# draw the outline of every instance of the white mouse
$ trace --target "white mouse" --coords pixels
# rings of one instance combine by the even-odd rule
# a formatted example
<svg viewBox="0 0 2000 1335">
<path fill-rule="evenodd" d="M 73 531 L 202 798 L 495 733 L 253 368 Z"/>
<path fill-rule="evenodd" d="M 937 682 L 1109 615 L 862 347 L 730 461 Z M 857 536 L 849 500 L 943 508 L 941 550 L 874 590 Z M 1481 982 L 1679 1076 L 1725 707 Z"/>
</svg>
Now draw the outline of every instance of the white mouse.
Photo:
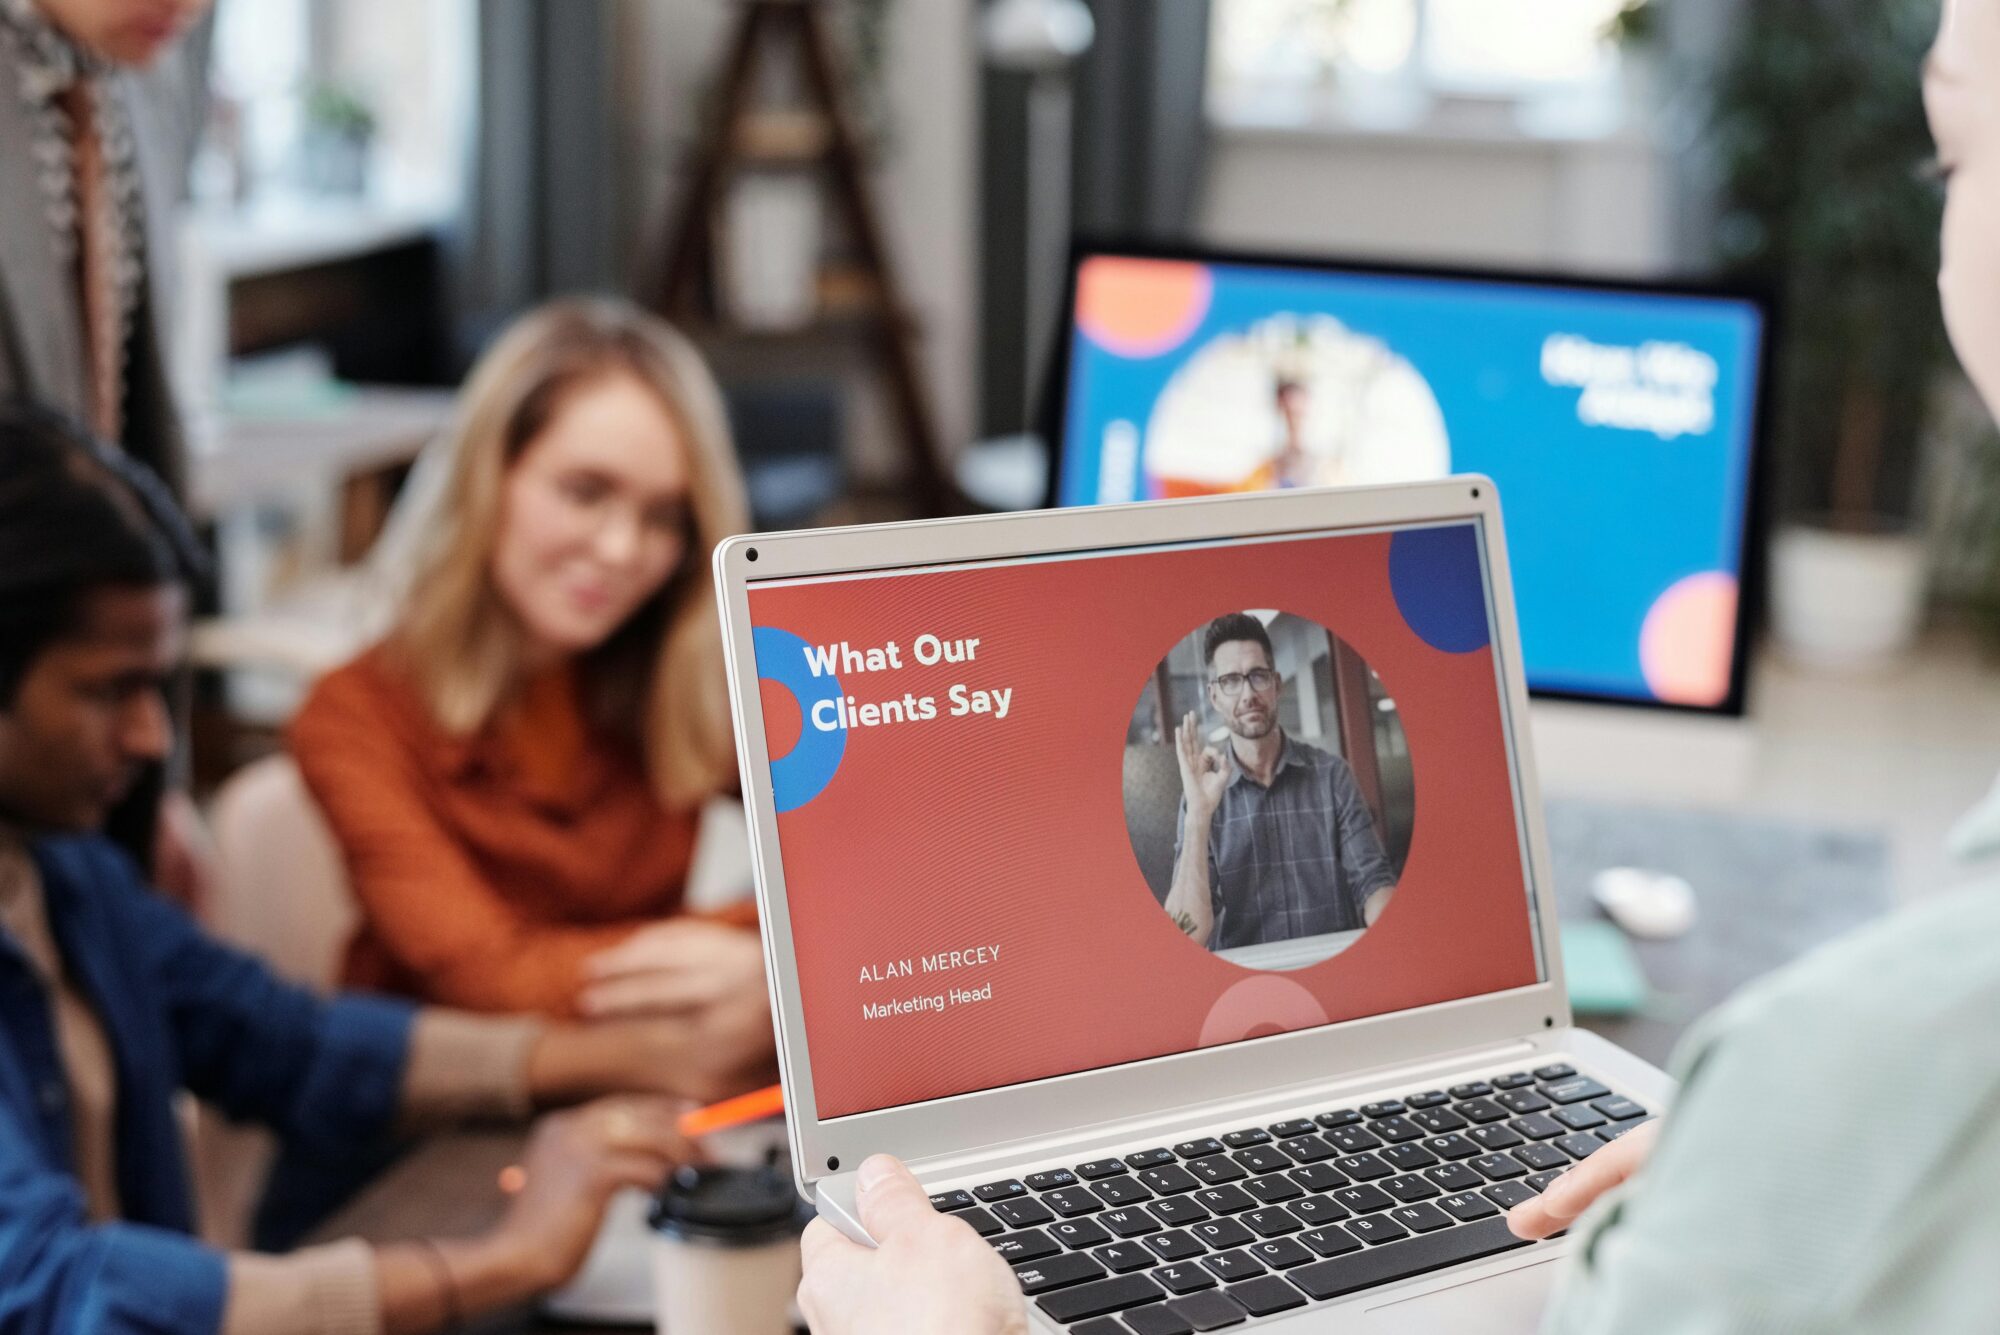
<svg viewBox="0 0 2000 1335">
<path fill-rule="evenodd" d="M 1692 886 L 1682 877 L 1652 869 L 1632 867 L 1611 867 L 1598 872 L 1592 879 L 1593 897 L 1615 923 L 1630 935 L 1644 939 L 1663 940 L 1682 936 L 1692 927 L 1696 918 L 1696 903 Z"/>
</svg>

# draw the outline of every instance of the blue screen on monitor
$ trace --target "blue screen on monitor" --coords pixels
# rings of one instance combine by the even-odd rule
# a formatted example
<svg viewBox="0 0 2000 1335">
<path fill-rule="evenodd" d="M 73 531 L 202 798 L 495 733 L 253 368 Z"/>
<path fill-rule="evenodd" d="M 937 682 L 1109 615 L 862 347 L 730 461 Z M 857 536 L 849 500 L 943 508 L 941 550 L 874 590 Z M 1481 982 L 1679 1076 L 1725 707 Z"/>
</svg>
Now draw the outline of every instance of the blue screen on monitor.
<svg viewBox="0 0 2000 1335">
<path fill-rule="evenodd" d="M 1480 472 L 1500 489 L 1529 685 L 1539 691 L 1714 709 L 1731 706 L 1764 317 L 1755 302 L 1737 297 L 1091 253 L 1077 262 L 1055 501 L 1073 505 L 1311 485 L 1365 484 Z"/>
</svg>

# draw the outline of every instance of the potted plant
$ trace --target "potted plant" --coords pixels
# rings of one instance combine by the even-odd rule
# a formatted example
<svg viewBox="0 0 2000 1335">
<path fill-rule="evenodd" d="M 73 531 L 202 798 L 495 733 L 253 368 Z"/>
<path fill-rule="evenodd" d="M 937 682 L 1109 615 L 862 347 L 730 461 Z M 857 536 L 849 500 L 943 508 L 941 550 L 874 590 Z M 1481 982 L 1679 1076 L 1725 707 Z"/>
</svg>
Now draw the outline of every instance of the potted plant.
<svg viewBox="0 0 2000 1335">
<path fill-rule="evenodd" d="M 1717 238 L 1725 271 L 1767 287 L 1780 301 L 1773 426 L 1779 523 L 1771 556 L 1774 626 L 1781 644 L 1801 660 L 1829 666 L 1867 666 L 1893 659 L 1915 638 L 1923 607 L 1925 551 L 1913 528 L 1919 450 L 1945 345 L 1936 294 L 1940 194 L 1920 176 L 1933 151 L 1921 102 L 1920 64 L 1935 31 L 1937 0 L 1750 0 L 1714 87 L 1710 128 L 1722 206 Z"/>
<path fill-rule="evenodd" d="M 307 93 L 304 110 L 305 128 L 302 143 L 302 169 L 306 186 L 314 192 L 331 195 L 358 196 L 366 191 L 369 157 L 377 127 L 375 113 L 354 90 L 335 84 L 322 82 Z"/>
</svg>

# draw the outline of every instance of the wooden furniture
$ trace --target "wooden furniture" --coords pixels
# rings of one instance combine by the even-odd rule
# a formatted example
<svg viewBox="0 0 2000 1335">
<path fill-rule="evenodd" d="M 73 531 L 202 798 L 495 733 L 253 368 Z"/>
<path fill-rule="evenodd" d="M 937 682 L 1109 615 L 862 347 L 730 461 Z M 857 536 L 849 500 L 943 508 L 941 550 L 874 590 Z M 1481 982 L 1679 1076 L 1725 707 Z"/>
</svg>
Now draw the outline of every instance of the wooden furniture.
<svg viewBox="0 0 2000 1335">
<path fill-rule="evenodd" d="M 869 162 L 845 96 L 823 0 L 745 0 L 721 68 L 709 131 L 694 149 L 689 184 L 673 226 L 656 307 L 705 344 L 842 339 L 859 343 L 880 366 L 898 429 L 908 481 L 922 514 L 935 515 L 966 509 L 944 466 L 936 417 L 916 358 L 916 324 L 906 305 L 868 187 Z M 746 168 L 821 170 L 854 255 L 850 264 L 821 267 L 818 317 L 803 329 L 783 331 L 752 329 L 732 321 L 716 294 L 716 219 L 735 173 Z M 797 53 L 806 105 L 801 111 L 772 113 L 750 105 L 761 58 L 766 51 Z"/>
</svg>

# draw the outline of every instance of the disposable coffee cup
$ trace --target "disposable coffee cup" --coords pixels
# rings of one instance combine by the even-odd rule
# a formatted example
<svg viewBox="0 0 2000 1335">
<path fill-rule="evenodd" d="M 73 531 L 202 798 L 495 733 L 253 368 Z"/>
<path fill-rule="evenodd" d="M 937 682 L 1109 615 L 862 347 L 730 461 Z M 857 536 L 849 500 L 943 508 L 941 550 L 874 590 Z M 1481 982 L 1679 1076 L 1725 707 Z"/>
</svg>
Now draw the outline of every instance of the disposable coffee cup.
<svg viewBox="0 0 2000 1335">
<path fill-rule="evenodd" d="M 753 1167 L 685 1164 L 668 1182 L 653 1213 L 653 1273 L 658 1335 L 790 1335 L 792 1301 L 800 1280 L 801 1202 L 786 1170 L 775 1163 Z"/>
</svg>

